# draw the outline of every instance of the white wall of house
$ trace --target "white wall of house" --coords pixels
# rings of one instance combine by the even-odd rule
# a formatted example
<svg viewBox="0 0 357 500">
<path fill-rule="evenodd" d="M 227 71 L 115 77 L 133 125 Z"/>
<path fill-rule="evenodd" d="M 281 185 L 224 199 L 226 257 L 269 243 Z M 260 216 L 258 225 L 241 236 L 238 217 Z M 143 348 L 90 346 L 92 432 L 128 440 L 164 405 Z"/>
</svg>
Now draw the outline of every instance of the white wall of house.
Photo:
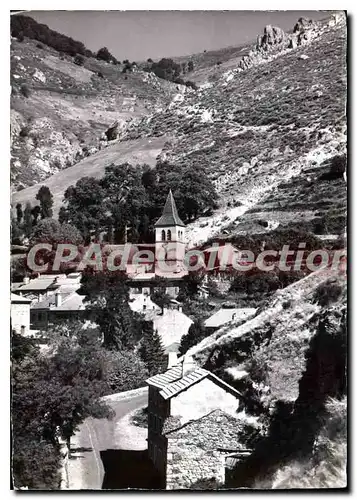
<svg viewBox="0 0 357 500">
<path fill-rule="evenodd" d="M 187 333 L 190 326 L 193 322 L 190 318 L 180 311 L 173 309 L 166 309 L 165 307 L 163 314 L 155 316 L 153 320 L 154 327 L 158 332 L 161 338 L 164 347 L 167 347 L 174 343 L 180 343 L 181 337 Z"/>
<path fill-rule="evenodd" d="M 30 303 L 26 304 L 27 303 L 11 303 L 11 320 L 12 328 L 18 333 L 28 333 L 30 329 Z M 24 331 L 22 331 L 22 327 L 24 327 Z"/>
<path fill-rule="evenodd" d="M 171 416 L 180 416 L 181 424 L 196 419 L 213 411 L 219 409 L 228 414 L 232 415 L 236 415 L 239 402 L 236 397 L 207 378 L 206 378 L 187 389 L 171 399 Z"/>
<path fill-rule="evenodd" d="M 129 305 L 132 311 L 142 313 L 149 311 L 155 311 L 160 312 L 161 308 L 151 300 L 150 296 L 145 294 L 140 294 L 136 295 L 131 296 L 135 297 L 133 301 L 129 302 Z"/>
</svg>

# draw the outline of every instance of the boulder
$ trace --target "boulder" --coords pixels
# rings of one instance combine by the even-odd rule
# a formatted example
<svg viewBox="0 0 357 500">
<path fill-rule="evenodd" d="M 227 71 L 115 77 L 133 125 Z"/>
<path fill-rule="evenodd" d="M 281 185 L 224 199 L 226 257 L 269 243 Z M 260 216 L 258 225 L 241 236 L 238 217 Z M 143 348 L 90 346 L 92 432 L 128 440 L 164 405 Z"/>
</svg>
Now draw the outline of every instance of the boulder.
<svg viewBox="0 0 357 500">
<path fill-rule="evenodd" d="M 105 134 L 107 138 L 109 142 L 118 138 L 118 121 L 115 121 L 107 130 L 105 133 Z"/>
</svg>

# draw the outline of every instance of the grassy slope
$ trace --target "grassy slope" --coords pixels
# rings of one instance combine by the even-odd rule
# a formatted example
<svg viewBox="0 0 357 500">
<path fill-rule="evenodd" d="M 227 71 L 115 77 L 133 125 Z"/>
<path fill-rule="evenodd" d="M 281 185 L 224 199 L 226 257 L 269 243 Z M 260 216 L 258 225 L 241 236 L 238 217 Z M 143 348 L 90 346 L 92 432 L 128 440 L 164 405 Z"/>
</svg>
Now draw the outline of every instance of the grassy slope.
<svg viewBox="0 0 357 500">
<path fill-rule="evenodd" d="M 13 187 L 31 185 L 76 162 L 83 156 L 83 148 L 98 148 L 100 137 L 115 120 L 125 126 L 126 122 L 148 115 L 169 102 L 180 89 L 174 85 L 141 72 L 126 74 L 122 74 L 122 66 L 116 66 L 91 58 L 86 58 L 83 67 L 75 65 L 71 57 L 63 55 L 44 45 L 39 49 L 36 42 L 28 39 L 21 43 L 13 38 L 11 46 L 11 82 L 13 91 L 11 100 L 12 172 Z M 22 95 L 20 89 L 23 84 L 27 85 L 30 92 L 27 98 Z M 22 138 L 20 132 L 25 129 L 27 133 Z M 97 72 L 101 72 L 105 78 L 98 77 Z"/>
<path fill-rule="evenodd" d="M 63 195 L 68 186 L 73 185 L 81 178 L 85 176 L 101 177 L 104 173 L 104 168 L 112 163 L 121 163 L 128 162 L 134 165 L 146 163 L 151 166 L 155 165 L 157 157 L 163 148 L 166 138 L 161 136 L 161 138 L 141 139 L 123 142 L 118 142 L 84 159 L 78 163 L 49 177 L 44 183 L 49 187 L 54 197 L 54 215 L 57 215 L 63 199 Z M 12 195 L 12 204 L 20 203 L 24 204 L 29 200 L 32 204 L 36 203 L 35 197 L 39 189 L 40 185 L 36 185 L 17 192 Z"/>
</svg>

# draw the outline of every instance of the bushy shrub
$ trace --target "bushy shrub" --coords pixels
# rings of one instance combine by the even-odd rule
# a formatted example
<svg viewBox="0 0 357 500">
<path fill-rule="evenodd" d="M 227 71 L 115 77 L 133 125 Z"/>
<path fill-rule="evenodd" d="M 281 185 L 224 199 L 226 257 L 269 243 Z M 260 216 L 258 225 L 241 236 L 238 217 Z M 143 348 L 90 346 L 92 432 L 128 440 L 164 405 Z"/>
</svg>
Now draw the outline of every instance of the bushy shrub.
<svg viewBox="0 0 357 500">
<path fill-rule="evenodd" d="M 114 56 L 110 53 L 107 47 L 102 47 L 104 48 L 99 49 L 96 56 L 98 60 L 102 60 L 108 62 L 113 61 L 111 60 L 116 60 Z"/>
<path fill-rule="evenodd" d="M 84 57 L 82 55 L 78 54 L 77 54 L 74 59 L 74 63 L 79 66 L 83 66 L 84 62 Z"/>
<path fill-rule="evenodd" d="M 20 88 L 20 91 L 22 95 L 26 98 L 28 98 L 30 95 L 30 91 L 29 87 L 25 84 L 22 84 Z"/>
<path fill-rule="evenodd" d="M 198 90 L 198 87 L 194 82 L 187 80 L 185 83 L 186 86 L 195 90 Z"/>
<path fill-rule="evenodd" d="M 319 285 L 316 290 L 314 296 L 314 301 L 318 303 L 321 307 L 327 306 L 329 303 L 334 302 L 339 298 L 342 292 L 342 289 L 339 283 L 338 284 L 335 280 L 331 280 L 326 282 Z"/>
<path fill-rule="evenodd" d="M 22 128 L 19 134 L 20 137 L 23 138 L 27 137 L 29 134 L 29 130 L 30 130 L 28 126 L 26 126 Z"/>
</svg>

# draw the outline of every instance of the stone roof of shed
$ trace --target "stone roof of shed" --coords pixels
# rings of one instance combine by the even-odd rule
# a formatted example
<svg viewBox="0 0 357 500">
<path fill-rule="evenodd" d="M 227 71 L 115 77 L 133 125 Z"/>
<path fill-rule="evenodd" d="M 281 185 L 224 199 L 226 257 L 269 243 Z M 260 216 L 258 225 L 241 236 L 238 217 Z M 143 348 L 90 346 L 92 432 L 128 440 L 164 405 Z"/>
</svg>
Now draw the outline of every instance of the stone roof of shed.
<svg viewBox="0 0 357 500">
<path fill-rule="evenodd" d="M 170 399 L 204 379 L 208 378 L 224 389 L 237 397 L 242 395 L 237 390 L 209 371 L 199 367 L 189 372 L 182 376 L 182 365 L 177 365 L 163 374 L 156 375 L 147 380 L 148 385 L 153 385 L 161 389 L 160 394 L 165 400 Z"/>
</svg>

